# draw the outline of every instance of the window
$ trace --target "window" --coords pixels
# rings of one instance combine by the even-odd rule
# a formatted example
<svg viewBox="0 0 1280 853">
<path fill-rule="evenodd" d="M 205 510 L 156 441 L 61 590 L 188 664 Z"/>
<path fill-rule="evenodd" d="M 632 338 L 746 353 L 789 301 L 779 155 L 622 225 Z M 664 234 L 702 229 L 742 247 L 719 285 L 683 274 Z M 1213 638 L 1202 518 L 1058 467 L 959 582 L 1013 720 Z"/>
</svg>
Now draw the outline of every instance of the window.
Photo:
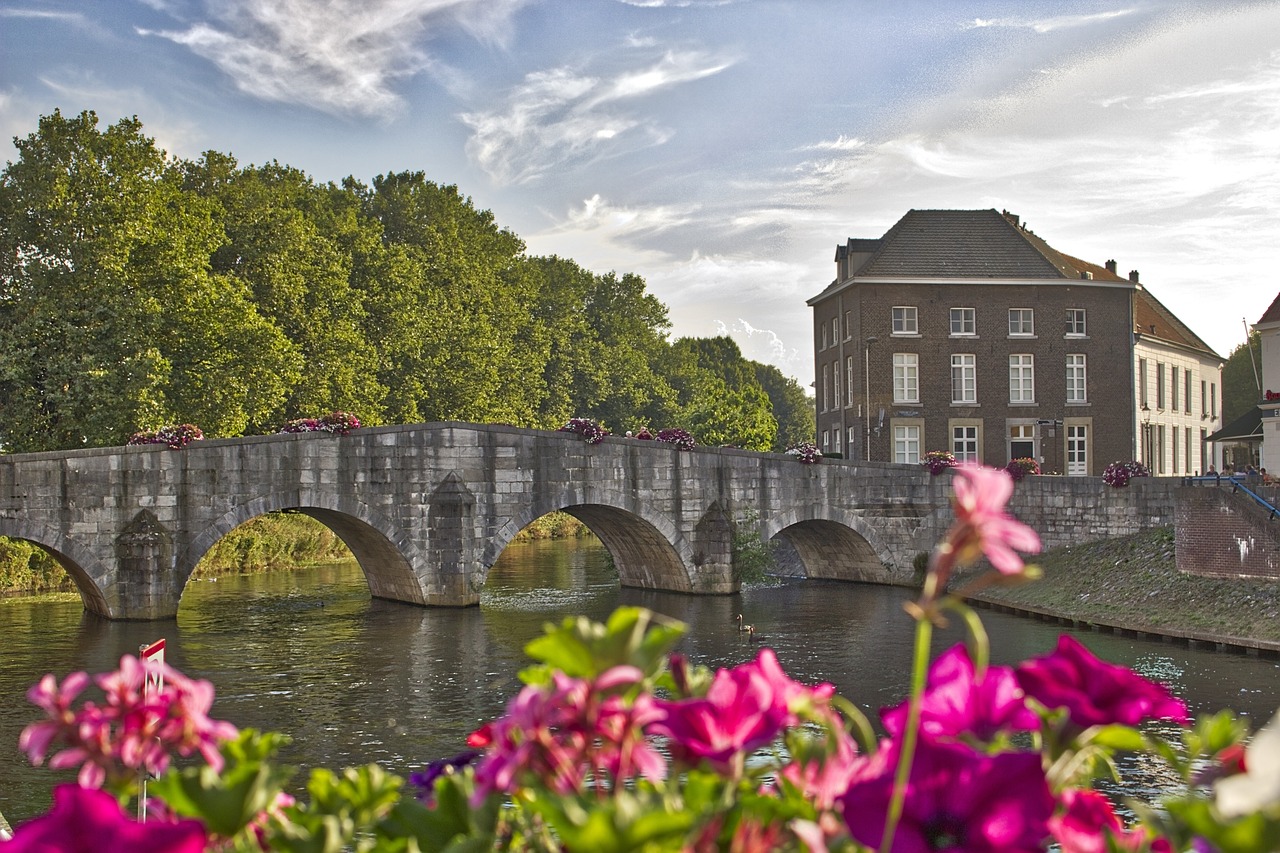
<svg viewBox="0 0 1280 853">
<path fill-rule="evenodd" d="M 832 437 L 832 451 L 838 454 L 841 450 L 841 433 L 838 429 L 834 429 L 831 431 Z"/>
<path fill-rule="evenodd" d="M 971 336 L 976 334 L 975 308 L 950 308 L 950 335 L 955 336 Z"/>
<path fill-rule="evenodd" d="M 846 311 L 844 316 L 845 328 L 845 339 L 847 340 L 851 339 L 853 335 L 852 328 L 853 324 L 852 319 L 852 311 Z"/>
<path fill-rule="evenodd" d="M 855 362 L 853 356 L 846 357 L 846 375 L 845 379 L 846 397 L 846 406 L 852 406 L 854 402 L 853 398 Z"/>
<path fill-rule="evenodd" d="M 978 462 L 978 427 L 974 425 L 962 425 L 952 427 L 952 452 L 958 462 Z"/>
<path fill-rule="evenodd" d="M 1086 334 L 1086 313 L 1085 309 L 1079 308 L 1068 308 L 1066 311 L 1066 335 L 1069 337 L 1084 337 Z"/>
<path fill-rule="evenodd" d="M 1208 381 L 1202 380 L 1200 384 L 1201 395 L 1201 401 L 1202 419 L 1208 417 L 1209 410 L 1208 407 L 1207 382 Z"/>
<path fill-rule="evenodd" d="M 1179 392 L 1178 369 L 1177 365 L 1171 365 L 1170 370 L 1170 394 L 1171 410 L 1176 412 L 1179 407 L 1179 401 L 1178 396 Z"/>
<path fill-rule="evenodd" d="M 841 406 L 840 375 L 839 362 L 837 361 L 832 363 L 832 407 L 837 409 Z"/>
<path fill-rule="evenodd" d="M 1216 418 L 1217 416 L 1216 383 L 1210 383 L 1210 418 Z"/>
<path fill-rule="evenodd" d="M 1009 399 L 1010 403 L 1033 403 L 1035 399 L 1034 394 L 1034 357 L 1030 354 L 1015 354 L 1009 356 L 1009 374 L 1010 380 Z"/>
<path fill-rule="evenodd" d="M 951 361 L 952 403 L 977 403 L 976 394 L 976 373 L 975 354 L 952 354 Z"/>
<path fill-rule="evenodd" d="M 1156 362 L 1156 406 L 1158 410 L 1164 410 L 1165 406 L 1165 380 L 1164 367 L 1163 363 Z"/>
<path fill-rule="evenodd" d="M 824 365 L 822 369 L 822 410 L 827 411 L 830 407 L 830 366 Z"/>
<path fill-rule="evenodd" d="M 892 334 L 908 334 L 913 335 L 918 334 L 917 308 L 913 306 L 898 306 L 892 308 Z"/>
<path fill-rule="evenodd" d="M 1141 408 L 1145 410 L 1149 408 L 1148 386 L 1147 373 L 1147 360 L 1143 358 L 1139 358 L 1138 365 L 1139 399 Z"/>
<path fill-rule="evenodd" d="M 1166 472 L 1166 427 L 1163 423 L 1157 426 L 1156 457 L 1157 469 L 1156 473 L 1163 476 Z"/>
<path fill-rule="evenodd" d="M 822 433 L 822 450 L 827 452 L 830 448 L 830 435 L 829 431 L 825 430 Z"/>
<path fill-rule="evenodd" d="M 1179 469 L 1179 430 L 1177 426 L 1171 427 L 1171 458 L 1172 460 L 1171 473 L 1177 474 Z"/>
<path fill-rule="evenodd" d="M 1065 473 L 1069 476 L 1088 476 L 1088 427 L 1084 425 L 1067 425 L 1066 430 L 1067 452 L 1067 464 Z"/>
<path fill-rule="evenodd" d="M 893 380 L 894 384 L 893 399 L 895 403 L 914 403 L 919 402 L 918 367 L 918 355 L 914 353 L 895 353 L 893 357 Z"/>
<path fill-rule="evenodd" d="M 1086 356 L 1082 354 L 1068 354 L 1066 358 L 1066 403 L 1087 403 L 1086 368 Z"/>
<path fill-rule="evenodd" d="M 1191 415 L 1192 409 L 1192 374 L 1190 368 L 1184 370 L 1184 412 Z"/>
<path fill-rule="evenodd" d="M 1193 469 L 1192 434 L 1192 430 L 1189 426 L 1184 428 L 1184 472 L 1191 473 Z"/>
<path fill-rule="evenodd" d="M 847 430 L 847 446 L 852 450 L 853 446 L 854 446 L 857 433 L 857 427 L 849 427 Z"/>
<path fill-rule="evenodd" d="M 920 464 L 920 427 L 915 425 L 895 425 L 893 429 L 894 441 L 894 461 L 898 463 L 913 464 Z"/>
<path fill-rule="evenodd" d="M 1013 308 L 1008 311 L 1009 321 L 1009 336 L 1029 336 L 1034 334 L 1033 309 L 1029 308 Z"/>
<path fill-rule="evenodd" d="M 821 339 L 822 341 L 821 350 L 827 349 L 830 345 L 827 326 L 823 323 L 821 327 Z"/>
<path fill-rule="evenodd" d="M 1036 458 L 1035 425 L 1030 423 L 1022 424 L 1009 424 L 1009 459 L 1028 458 Z"/>
<path fill-rule="evenodd" d="M 831 340 L 833 346 L 837 345 L 840 339 L 839 318 L 837 317 L 832 319 L 831 324 Z"/>
</svg>

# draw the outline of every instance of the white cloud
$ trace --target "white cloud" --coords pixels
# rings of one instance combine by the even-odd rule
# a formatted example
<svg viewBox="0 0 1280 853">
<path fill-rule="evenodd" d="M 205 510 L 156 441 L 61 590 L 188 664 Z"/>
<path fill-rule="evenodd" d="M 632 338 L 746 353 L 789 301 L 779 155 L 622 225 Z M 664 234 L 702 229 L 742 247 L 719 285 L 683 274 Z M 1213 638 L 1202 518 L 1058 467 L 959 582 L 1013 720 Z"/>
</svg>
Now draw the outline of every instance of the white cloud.
<svg viewBox="0 0 1280 853">
<path fill-rule="evenodd" d="M 964 26 L 969 29 L 1001 28 L 1030 30 L 1037 33 L 1046 34 L 1058 30 L 1075 28 L 1105 23 L 1134 13 L 1134 9 L 1124 9 L 1086 15 L 1056 16 L 1045 18 L 1016 18 L 976 19 Z"/>
<path fill-rule="evenodd" d="M 660 58 L 640 68 L 609 74 L 592 74 L 565 67 L 531 73 L 506 96 L 504 104 L 493 110 L 466 112 L 459 117 L 473 132 L 467 146 L 468 155 L 500 184 L 526 183 L 539 179 L 553 169 L 616 152 L 620 148 L 662 145 L 672 133 L 653 119 L 628 110 L 625 103 L 721 72 L 733 63 L 698 51 L 668 51 Z"/>
<path fill-rule="evenodd" d="M 480 40 L 504 42 L 510 17 L 524 0 L 240 0 L 209 4 L 216 20 L 198 22 L 181 31 L 139 32 L 165 37 L 209 60 L 230 77 L 241 91 L 265 100 L 301 104 L 335 114 L 386 116 L 395 112 L 402 103 L 395 84 L 433 64 L 421 46 L 426 35 L 435 30 L 456 25 Z"/>
</svg>

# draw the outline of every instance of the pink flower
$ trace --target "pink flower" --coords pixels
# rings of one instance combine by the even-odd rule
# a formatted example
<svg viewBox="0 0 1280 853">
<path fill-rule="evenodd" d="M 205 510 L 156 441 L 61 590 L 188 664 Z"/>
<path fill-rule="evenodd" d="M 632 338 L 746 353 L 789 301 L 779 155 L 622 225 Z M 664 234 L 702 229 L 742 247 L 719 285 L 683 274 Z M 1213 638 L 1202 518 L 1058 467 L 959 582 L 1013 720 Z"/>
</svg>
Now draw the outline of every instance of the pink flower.
<svg viewBox="0 0 1280 853">
<path fill-rule="evenodd" d="M 1033 731 L 1039 727 L 1039 718 L 1026 706 L 1024 693 L 1018 684 L 1011 667 L 989 666 L 982 681 L 976 680 L 974 665 L 964 644 L 957 644 L 938 658 L 931 667 L 921 705 L 920 730 L 925 737 L 958 737 L 967 733 L 984 742 L 1003 731 Z M 896 737 L 901 735 L 907 718 L 909 704 L 905 701 L 894 708 L 882 710 L 881 717 L 888 732 Z"/>
<path fill-rule="evenodd" d="M 27 725 L 19 737 L 19 748 L 27 754 L 32 764 L 39 765 L 44 759 L 49 747 L 61 731 L 75 724 L 75 715 L 70 705 L 89 683 L 89 676 L 84 672 L 74 672 L 67 676 L 60 687 L 52 674 L 47 674 L 27 691 L 28 700 L 46 712 L 48 719 Z"/>
<path fill-rule="evenodd" d="M 1016 668 L 1016 677 L 1024 692 L 1048 708 L 1066 708 L 1071 722 L 1081 728 L 1114 723 L 1132 726 L 1149 719 L 1167 719 L 1184 724 L 1188 721 L 1185 704 L 1170 694 L 1167 689 L 1138 675 L 1129 669 L 1102 661 L 1093 655 L 1078 641 L 1067 635 L 1061 635 L 1054 652 L 1023 663 Z"/>
<path fill-rule="evenodd" d="M 61 785 L 54 788 L 52 806 L 47 813 L 17 827 L 13 839 L 0 845 L 6 853 L 109 853 L 115 851 L 134 853 L 203 853 L 206 842 L 206 832 L 203 824 L 195 820 L 186 820 L 175 823 L 156 822 L 144 824 L 135 822 L 122 812 L 115 798 L 104 792 L 75 785 Z"/>
<path fill-rule="evenodd" d="M 729 770 L 741 756 L 772 741 L 785 727 L 798 721 L 794 708 L 813 701 L 822 702 L 835 691 L 829 683 L 810 689 L 785 675 L 772 649 L 765 648 L 760 651 L 755 661 L 730 669 L 718 669 L 704 698 L 656 702 L 664 717 L 649 728 L 651 732 L 669 737 L 671 752 L 690 764 L 703 760 L 721 770 Z"/>
<path fill-rule="evenodd" d="M 1024 563 L 1016 552 L 1037 553 L 1041 550 L 1041 541 L 1033 529 L 1007 515 L 1005 508 L 1013 489 L 1013 483 L 1006 471 L 973 465 L 960 465 L 955 468 L 954 486 L 955 496 L 953 503 L 956 520 L 946 539 L 958 565 L 971 564 L 984 554 L 995 569 L 1006 576 L 1021 573 Z"/>
<path fill-rule="evenodd" d="M 835 743 L 835 750 L 816 756 L 799 757 L 782 768 L 781 777 L 803 792 L 806 798 L 820 811 L 830 810 L 855 779 L 868 773 L 870 765 L 867 760 L 858 754 L 857 746 L 842 726 L 836 726 L 827 734 Z"/>
<path fill-rule="evenodd" d="M 603 794 L 611 779 L 615 785 L 639 775 L 657 781 L 666 777 L 666 763 L 644 738 L 644 728 L 662 716 L 647 692 L 628 702 L 621 694 L 643 677 L 635 667 L 620 666 L 603 673 L 594 683 L 555 672 L 551 686 L 525 686 L 509 705 L 505 715 L 489 726 L 490 745 L 476 772 L 476 799 L 482 799 L 493 791 L 512 792 L 525 783 L 540 783 L 560 794 L 583 791 L 589 776 Z"/>
<path fill-rule="evenodd" d="M 1055 804 L 1042 771 L 1040 754 L 1008 752 L 987 756 L 959 743 L 920 740 L 915 751 L 903 811 L 890 849 L 896 853 L 924 853 L 941 850 L 957 853 L 1009 853 L 1041 850 Z M 855 840 L 874 849 L 880 847 L 894 784 L 895 761 L 884 761 L 882 773 L 853 781 L 841 800 L 845 821 Z"/>
<path fill-rule="evenodd" d="M 1127 833 L 1106 796 L 1092 789 L 1067 789 L 1060 794 L 1064 810 L 1050 819 L 1049 826 L 1054 839 L 1058 842 L 1063 853 L 1107 853 L 1112 850 L 1137 851 L 1149 850 L 1153 853 L 1167 853 L 1171 849 L 1167 839 L 1150 839 L 1148 833 L 1141 829 Z"/>
</svg>

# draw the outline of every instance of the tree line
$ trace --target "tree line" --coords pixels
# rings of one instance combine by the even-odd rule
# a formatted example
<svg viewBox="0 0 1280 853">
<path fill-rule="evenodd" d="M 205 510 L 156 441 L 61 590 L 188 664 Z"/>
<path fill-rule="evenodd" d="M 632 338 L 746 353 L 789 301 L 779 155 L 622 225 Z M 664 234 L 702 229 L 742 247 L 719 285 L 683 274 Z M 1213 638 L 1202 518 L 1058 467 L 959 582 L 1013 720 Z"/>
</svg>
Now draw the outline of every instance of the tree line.
<svg viewBox="0 0 1280 853">
<path fill-rule="evenodd" d="M 729 337 L 670 339 L 668 311 L 635 273 L 595 273 L 564 257 L 529 255 L 522 240 L 459 192 L 414 170 L 325 184 L 279 162 L 242 167 L 232 155 L 210 151 L 193 160 L 173 158 L 157 147 L 135 116 L 101 129 L 93 111 L 69 117 L 58 111 L 41 118 L 36 133 L 14 140 L 18 155 L 0 174 L 0 449 L 18 452 L 123 444 L 136 432 L 176 423 L 197 423 L 209 437 L 272 433 L 288 420 L 340 410 L 356 413 L 366 425 L 456 420 L 555 429 L 572 417 L 594 418 L 612 430 L 683 427 L 703 443 L 773 451 L 814 437 L 812 402 L 800 385 L 773 366 L 747 360 Z"/>
</svg>

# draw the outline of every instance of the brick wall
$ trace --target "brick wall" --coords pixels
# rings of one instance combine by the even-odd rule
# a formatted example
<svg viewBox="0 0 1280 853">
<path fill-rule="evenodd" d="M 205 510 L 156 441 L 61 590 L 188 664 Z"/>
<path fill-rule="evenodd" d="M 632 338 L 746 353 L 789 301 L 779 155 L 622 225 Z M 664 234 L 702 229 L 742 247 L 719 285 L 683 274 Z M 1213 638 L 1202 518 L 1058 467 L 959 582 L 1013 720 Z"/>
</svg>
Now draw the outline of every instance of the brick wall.
<svg viewBox="0 0 1280 853">
<path fill-rule="evenodd" d="M 1180 571 L 1211 577 L 1280 579 L 1280 518 L 1271 518 L 1269 513 L 1245 494 L 1214 486 L 1187 486 L 1178 489 L 1175 498 L 1175 541 L 1177 566 Z"/>
</svg>

